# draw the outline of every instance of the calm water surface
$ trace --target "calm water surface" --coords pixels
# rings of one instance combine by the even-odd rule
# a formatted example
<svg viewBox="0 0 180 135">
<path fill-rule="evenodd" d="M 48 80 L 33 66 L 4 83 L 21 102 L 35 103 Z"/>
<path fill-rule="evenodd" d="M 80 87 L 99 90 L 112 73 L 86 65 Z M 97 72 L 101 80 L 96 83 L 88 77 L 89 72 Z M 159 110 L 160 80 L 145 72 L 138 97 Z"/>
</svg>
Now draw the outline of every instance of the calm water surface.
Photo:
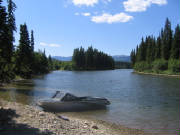
<svg viewBox="0 0 180 135">
<path fill-rule="evenodd" d="M 180 126 L 179 124 L 180 120 L 179 112 L 180 106 L 180 88 L 179 79 L 175 78 L 166 77 L 162 77 L 147 75 L 140 75 L 132 73 L 133 70 L 113 70 L 111 71 L 88 71 L 82 72 L 60 71 L 55 71 L 46 75 L 35 78 L 31 80 L 20 81 L 7 86 L 6 88 L 0 88 L 0 98 L 20 102 L 26 104 L 35 105 L 35 103 L 38 99 L 47 98 L 51 97 L 56 90 L 60 90 L 73 93 L 79 96 L 95 96 L 106 97 L 111 101 L 111 105 L 105 110 L 94 111 L 84 112 L 79 112 L 79 114 L 93 118 L 107 121 L 112 122 L 130 127 L 135 128 L 143 129 L 148 132 L 152 132 L 156 133 L 161 132 L 165 132 L 162 134 L 178 134 L 177 131 Z"/>
</svg>

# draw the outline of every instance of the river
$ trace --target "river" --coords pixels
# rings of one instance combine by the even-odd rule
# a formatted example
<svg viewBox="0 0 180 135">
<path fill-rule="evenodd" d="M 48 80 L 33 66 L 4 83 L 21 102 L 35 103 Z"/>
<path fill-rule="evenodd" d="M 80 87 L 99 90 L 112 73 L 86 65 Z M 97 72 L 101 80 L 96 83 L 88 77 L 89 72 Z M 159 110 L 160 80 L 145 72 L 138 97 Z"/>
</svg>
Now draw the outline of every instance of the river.
<svg viewBox="0 0 180 135">
<path fill-rule="evenodd" d="M 178 78 L 147 75 L 141 75 L 133 73 L 133 70 L 120 69 L 122 70 L 98 71 L 54 71 L 46 75 L 40 76 L 33 79 L 15 82 L 6 86 L 7 87 L 0 88 L 0 98 L 12 101 L 16 101 L 25 104 L 35 105 L 35 104 L 38 99 L 47 98 L 51 97 L 55 91 L 60 90 L 66 92 L 70 92 L 76 95 L 81 96 L 93 96 L 106 97 L 111 101 L 111 105 L 105 110 L 81 112 L 75 113 L 83 116 L 88 116 L 89 118 L 102 120 L 122 125 L 133 128 L 143 129 L 147 132 L 151 132 L 156 133 L 164 132 L 164 134 L 177 134 L 177 130 L 179 129 L 180 118 L 179 114 L 180 106 L 180 86 Z"/>
</svg>

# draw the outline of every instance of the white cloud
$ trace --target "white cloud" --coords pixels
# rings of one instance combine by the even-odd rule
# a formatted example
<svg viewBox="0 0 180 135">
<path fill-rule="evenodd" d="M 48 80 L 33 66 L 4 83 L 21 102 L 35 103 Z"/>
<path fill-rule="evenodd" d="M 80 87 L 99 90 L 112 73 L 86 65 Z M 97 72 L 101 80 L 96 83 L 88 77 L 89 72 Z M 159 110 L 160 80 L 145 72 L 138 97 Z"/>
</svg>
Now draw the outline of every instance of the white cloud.
<svg viewBox="0 0 180 135">
<path fill-rule="evenodd" d="M 103 3 L 107 4 L 113 0 L 102 0 Z"/>
<path fill-rule="evenodd" d="M 125 13 L 121 13 L 113 15 L 106 13 L 104 13 L 100 16 L 94 16 L 91 18 L 91 22 L 92 21 L 96 23 L 108 23 L 109 24 L 121 22 L 124 23 L 129 21 L 134 18 L 132 17 L 134 16 L 130 16 Z"/>
<path fill-rule="evenodd" d="M 77 12 L 74 14 L 77 16 L 81 15 Z"/>
<path fill-rule="evenodd" d="M 73 4 L 77 6 L 85 5 L 88 6 L 93 6 L 98 3 L 99 0 L 72 0 Z"/>
<path fill-rule="evenodd" d="M 40 45 L 43 46 L 47 46 L 49 44 L 42 42 L 40 42 Z"/>
<path fill-rule="evenodd" d="M 163 5 L 167 4 L 167 0 L 150 0 L 153 4 L 162 5 Z"/>
<path fill-rule="evenodd" d="M 82 13 L 83 16 L 91 16 L 91 13 L 87 13 L 89 12 L 85 13 Z"/>
<path fill-rule="evenodd" d="M 41 47 L 42 46 L 55 47 L 60 47 L 62 45 L 56 44 L 52 44 L 54 43 L 49 44 L 42 42 L 40 42 Z"/>
<path fill-rule="evenodd" d="M 60 47 L 62 45 L 56 44 L 49 44 L 50 47 Z"/>
<path fill-rule="evenodd" d="M 124 1 L 123 3 L 125 10 L 125 11 L 132 12 L 139 12 L 146 11 L 148 7 L 150 7 L 152 4 L 163 5 L 167 4 L 167 0 L 126 0 L 128 1 Z"/>
</svg>

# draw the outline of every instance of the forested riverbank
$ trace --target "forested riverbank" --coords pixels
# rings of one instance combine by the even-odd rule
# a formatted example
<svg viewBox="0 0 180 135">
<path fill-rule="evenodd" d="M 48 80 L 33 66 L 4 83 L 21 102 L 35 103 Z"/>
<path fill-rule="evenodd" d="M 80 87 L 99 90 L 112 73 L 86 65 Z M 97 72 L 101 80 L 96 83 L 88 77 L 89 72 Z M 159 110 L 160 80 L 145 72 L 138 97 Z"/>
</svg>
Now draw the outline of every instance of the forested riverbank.
<svg viewBox="0 0 180 135">
<path fill-rule="evenodd" d="M 3 0 L 0 0 L 0 84 L 9 82 L 15 79 L 16 78 L 30 78 L 34 75 L 37 75 L 47 73 L 52 70 L 58 69 L 59 62 L 58 61 L 51 58 L 51 56 L 47 57 L 45 53 L 45 50 L 41 51 L 41 50 L 35 52 L 34 50 L 35 42 L 34 36 L 34 32 L 35 31 L 31 30 L 30 35 L 26 23 L 20 25 L 20 37 L 18 45 L 14 45 L 15 39 L 14 34 L 17 30 L 15 17 L 14 13 L 16 9 L 16 5 L 12 0 L 8 0 L 7 3 L 7 7 L 3 6 L 2 1 Z"/>
<path fill-rule="evenodd" d="M 15 79 L 17 76 L 21 78 L 30 78 L 35 75 L 43 74 L 47 73 L 52 70 L 64 69 L 65 70 L 87 70 L 114 69 L 114 61 L 111 56 L 90 47 L 85 51 L 83 47 L 74 50 L 73 61 L 69 63 L 59 61 L 51 58 L 51 56 L 47 57 L 45 51 L 46 50 L 42 50 L 34 51 L 35 45 L 34 31 L 33 30 L 29 33 L 27 24 L 25 23 L 20 25 L 20 36 L 18 45 L 14 45 L 15 39 L 14 35 L 17 30 L 15 15 L 14 13 L 16 9 L 16 4 L 12 0 L 8 0 L 6 8 L 2 3 L 2 0 L 0 0 L 0 19 L 1 17 L 0 26 L 0 80 L 0 84 L 9 82 Z"/>
<path fill-rule="evenodd" d="M 97 50 L 98 49 L 95 49 L 91 46 L 86 50 L 83 48 L 82 47 L 74 49 L 72 60 L 74 63 L 74 69 L 77 70 L 101 70 L 114 69 L 114 61 L 112 57 L 102 52 Z"/>
<path fill-rule="evenodd" d="M 175 74 L 161 73 L 154 73 L 151 71 L 147 72 L 149 71 L 142 72 L 136 71 L 132 72 L 135 73 L 143 75 L 149 75 L 158 76 L 171 77 L 176 78 L 180 78 L 180 75 L 179 74 Z"/>
<path fill-rule="evenodd" d="M 164 28 L 162 28 L 160 33 L 158 37 L 156 38 L 153 36 L 147 36 L 146 38 L 142 38 L 142 40 L 140 44 L 135 48 L 137 49 L 133 49 L 131 53 L 131 59 L 133 67 L 136 71 L 141 72 L 157 74 L 177 75 L 179 75 L 180 71 L 180 28 L 179 23 L 176 27 L 174 31 L 172 30 L 171 26 L 171 22 L 167 18 L 165 24 Z"/>
<path fill-rule="evenodd" d="M 86 50 L 82 47 L 74 49 L 73 55 L 72 57 L 72 61 L 61 61 L 59 64 L 60 70 L 66 70 L 73 71 L 71 70 L 78 71 L 82 71 L 99 70 L 111 70 L 115 69 L 115 62 L 113 58 L 107 54 L 101 51 L 99 51 L 91 46 Z"/>
</svg>

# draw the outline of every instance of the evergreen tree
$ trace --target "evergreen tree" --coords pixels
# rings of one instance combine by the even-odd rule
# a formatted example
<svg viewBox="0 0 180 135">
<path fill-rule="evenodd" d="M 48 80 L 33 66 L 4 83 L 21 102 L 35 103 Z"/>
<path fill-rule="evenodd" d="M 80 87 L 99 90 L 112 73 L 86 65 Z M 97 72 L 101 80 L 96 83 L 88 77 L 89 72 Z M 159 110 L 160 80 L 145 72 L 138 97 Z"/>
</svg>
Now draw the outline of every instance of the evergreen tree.
<svg viewBox="0 0 180 135">
<path fill-rule="evenodd" d="M 175 31 L 172 45 L 171 52 L 171 58 L 174 59 L 180 59 L 180 27 L 178 24 L 177 27 L 176 26 Z"/>
<path fill-rule="evenodd" d="M 138 61 L 138 54 L 139 46 L 137 44 L 136 49 L 136 54 L 135 57 L 137 63 Z"/>
<path fill-rule="evenodd" d="M 79 48 L 75 48 L 77 49 L 74 49 L 72 60 L 74 61 L 76 66 L 79 67 L 80 66 L 79 63 Z"/>
<path fill-rule="evenodd" d="M 146 46 L 147 47 L 145 43 L 143 38 L 142 37 L 141 43 L 140 43 L 137 55 L 137 61 L 145 61 L 146 59 L 146 48 L 147 50 Z"/>
<path fill-rule="evenodd" d="M 8 31 L 7 24 L 7 16 L 6 9 L 3 5 L 2 7 L 2 0 L 0 0 L 0 58 L 3 59 L 5 59 L 6 55 L 7 47 L 6 49 L 6 44 L 8 40 L 7 35 Z M 5 60 L 1 60 L 3 61 Z"/>
<path fill-rule="evenodd" d="M 86 59 L 86 68 L 87 68 L 91 69 L 89 68 L 93 67 L 93 49 L 91 45 L 90 48 L 89 46 L 86 52 L 86 57 L 85 55 Z"/>
<path fill-rule="evenodd" d="M 98 50 L 96 49 L 94 49 L 93 54 L 93 67 L 96 69 L 100 68 L 99 67 L 98 54 Z"/>
<path fill-rule="evenodd" d="M 13 70 L 13 66 L 11 62 L 12 52 L 12 46 L 9 34 L 8 20 L 8 16 L 6 15 L 8 15 L 6 11 L 6 9 L 3 5 L 2 7 L 2 0 L 0 0 L 0 83 L 3 82 L 7 82 L 14 78 Z"/>
<path fill-rule="evenodd" d="M 80 47 L 79 52 L 79 66 L 80 68 L 84 68 L 85 64 L 85 53 L 84 48 Z"/>
<path fill-rule="evenodd" d="M 89 48 L 85 51 L 82 47 L 74 49 L 73 58 L 74 59 L 72 59 L 75 64 L 76 68 L 76 69 L 81 70 L 88 70 L 105 69 L 114 69 L 114 61 L 112 57 L 102 52 L 100 52 L 96 49 L 93 49 L 92 45 L 91 47 L 87 47 Z"/>
<path fill-rule="evenodd" d="M 168 18 L 167 17 L 166 21 L 162 37 L 162 58 L 166 60 L 168 60 L 170 56 L 170 52 L 172 43 L 172 35 L 171 24 Z"/>
<path fill-rule="evenodd" d="M 44 50 L 44 51 L 42 55 L 42 60 L 41 65 L 42 67 L 41 72 L 43 73 L 47 73 L 48 71 L 48 60 L 46 56 L 45 49 Z"/>
<path fill-rule="evenodd" d="M 49 69 L 53 68 L 49 68 L 48 61 L 49 60 L 52 65 L 54 65 L 54 63 L 60 64 L 56 61 L 53 61 L 51 58 L 47 59 L 47 58 L 44 51 L 44 53 L 40 52 L 34 52 L 34 34 L 32 30 L 31 32 L 31 39 L 29 39 L 29 35 L 28 30 L 26 24 L 20 26 L 20 35 L 19 46 L 18 46 L 16 51 L 15 52 L 13 44 L 14 40 L 14 33 L 16 30 L 15 16 L 14 14 L 16 7 L 15 3 L 11 0 L 7 0 L 8 5 L 7 7 L 8 9 L 6 13 L 6 9 L 2 4 L 2 0 L 0 0 L 0 83 L 7 82 L 13 79 L 15 76 L 14 72 L 16 72 L 16 74 L 21 76 L 27 78 L 31 77 L 32 74 L 46 73 Z M 14 61 L 16 65 L 14 70 Z"/>
<path fill-rule="evenodd" d="M 153 37 L 148 36 L 146 40 L 147 48 L 146 59 L 148 63 L 151 63 L 154 59 L 154 49 L 155 45 Z"/>
<path fill-rule="evenodd" d="M 32 52 L 34 52 L 34 33 L 32 29 L 31 32 L 31 37 L 30 44 Z"/>
<path fill-rule="evenodd" d="M 5 81 L 4 78 L 4 68 L 6 64 L 6 61 L 4 57 L 5 57 L 5 49 L 4 51 L 6 43 L 5 42 L 6 35 L 7 29 L 6 31 L 7 26 L 6 25 L 7 19 L 7 15 L 6 10 L 4 6 L 2 6 L 2 0 L 0 0 L 0 83 Z"/>
<path fill-rule="evenodd" d="M 155 59 L 160 59 L 161 57 L 161 40 L 160 35 L 157 39 L 155 49 Z"/>
<path fill-rule="evenodd" d="M 7 0 L 8 4 L 8 22 L 9 34 L 8 32 L 9 36 L 9 41 L 10 39 L 11 43 L 9 46 L 10 49 L 9 49 L 11 53 L 10 54 L 11 56 L 14 48 L 13 45 L 13 43 L 15 39 L 14 40 L 14 35 L 13 34 L 15 30 L 16 32 L 16 28 L 15 17 L 14 13 L 16 9 L 16 4 L 11 0 Z"/>
<path fill-rule="evenodd" d="M 132 63 L 134 66 L 135 70 L 141 71 L 150 70 L 148 71 L 159 73 L 163 71 L 168 69 L 167 73 L 168 72 L 175 73 L 180 72 L 180 63 L 178 59 L 180 59 L 180 34 L 180 27 L 178 24 L 177 27 L 176 27 L 174 35 L 172 36 L 171 24 L 169 20 L 167 18 L 166 21 L 164 29 L 161 29 L 161 31 L 160 35 L 156 38 L 152 36 L 150 36 L 146 37 L 145 42 L 143 42 L 143 38 L 140 44 L 136 48 L 136 52 L 133 50 L 131 53 L 131 57 Z M 146 59 L 143 58 L 144 54 L 146 55 Z M 134 57 L 135 54 L 135 59 Z"/>
<path fill-rule="evenodd" d="M 53 59 L 52 61 L 51 55 L 49 55 L 48 60 L 48 64 L 49 70 L 54 70 L 53 63 Z"/>
<path fill-rule="evenodd" d="M 155 59 L 155 55 L 156 47 L 156 38 L 152 36 L 152 40 L 151 38 L 152 42 L 152 54 L 151 52 L 152 61 L 156 60 Z"/>
<path fill-rule="evenodd" d="M 21 75 L 22 76 L 27 78 L 31 77 L 31 72 L 32 74 L 31 68 L 32 56 L 32 52 L 30 44 L 29 34 L 28 31 L 27 26 L 25 23 L 24 25 L 20 25 L 20 37 L 19 44 L 17 52 L 17 61 L 16 59 L 17 74 Z"/>
<path fill-rule="evenodd" d="M 132 65 L 133 67 L 136 61 L 136 56 L 134 48 L 131 52 L 131 55 L 130 53 Z"/>
</svg>

